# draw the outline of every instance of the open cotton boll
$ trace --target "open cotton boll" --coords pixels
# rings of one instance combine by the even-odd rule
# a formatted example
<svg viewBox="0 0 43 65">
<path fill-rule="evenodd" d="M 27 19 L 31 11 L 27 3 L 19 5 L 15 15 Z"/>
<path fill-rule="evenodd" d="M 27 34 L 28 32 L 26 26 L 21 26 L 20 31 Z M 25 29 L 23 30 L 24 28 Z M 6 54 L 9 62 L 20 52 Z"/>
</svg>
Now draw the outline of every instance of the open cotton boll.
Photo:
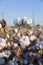
<svg viewBox="0 0 43 65">
<path fill-rule="evenodd" d="M 0 58 L 0 65 L 3 65 L 5 63 L 5 59 L 1 57 Z"/>
<path fill-rule="evenodd" d="M 9 58 L 10 54 L 11 56 L 11 51 L 10 50 L 6 50 L 1 52 L 0 53 L 0 57 L 4 57 Z"/>
<path fill-rule="evenodd" d="M 32 35 L 30 37 L 30 41 L 34 41 L 36 38 L 36 36 Z"/>
<path fill-rule="evenodd" d="M 28 64 L 28 60 L 24 59 L 23 61 L 24 65 L 27 65 Z"/>
<path fill-rule="evenodd" d="M 22 22 L 21 23 L 21 18 L 19 16 L 18 18 L 14 20 L 14 24 L 16 24 L 20 25 Z"/>
<path fill-rule="evenodd" d="M 39 31 L 42 31 L 41 27 L 40 29 L 39 27 Z"/>
<path fill-rule="evenodd" d="M 27 19 L 26 15 L 23 20 L 23 23 L 26 24 Z"/>
<path fill-rule="evenodd" d="M 14 22 L 14 24 L 17 24 L 17 19 L 15 19 Z"/>
<path fill-rule="evenodd" d="M 29 65 L 33 65 L 31 62 Z"/>
<path fill-rule="evenodd" d="M 22 36 L 21 38 L 20 36 L 19 42 L 20 40 L 20 44 L 22 48 L 26 48 L 29 44 L 30 45 L 29 37 L 27 36 Z"/>
<path fill-rule="evenodd" d="M 0 38 L 0 50 L 4 48 L 5 46 L 6 48 L 6 40 L 4 38 Z"/>
<path fill-rule="evenodd" d="M 43 39 L 43 33 L 38 36 L 40 37 L 38 38 Z"/>
<path fill-rule="evenodd" d="M 14 48 L 17 48 L 18 46 L 18 44 L 16 43 L 14 43 Z"/>
<path fill-rule="evenodd" d="M 10 60 L 8 63 L 8 65 L 18 65 L 16 61 Z"/>
<path fill-rule="evenodd" d="M 40 43 L 39 44 L 43 45 L 43 40 L 38 42 Z"/>
<path fill-rule="evenodd" d="M 38 42 L 37 42 L 36 46 L 41 47 L 39 48 L 43 49 L 43 40 Z"/>
<path fill-rule="evenodd" d="M 32 24 L 32 19 L 28 19 L 30 20 L 27 20 L 27 24 L 29 25 Z"/>
<path fill-rule="evenodd" d="M 27 19 L 26 15 L 23 20 L 23 24 L 26 24 L 27 20 Z"/>
<path fill-rule="evenodd" d="M 8 58 L 9 58 L 10 54 L 11 56 L 11 51 L 10 50 L 6 50 L 2 52 L 2 56 Z"/>
<path fill-rule="evenodd" d="M 21 18 L 19 16 L 17 19 L 17 23 L 19 26 L 22 22 L 21 23 Z"/>
<path fill-rule="evenodd" d="M 26 20 L 24 18 L 22 21 L 23 24 L 26 24 Z"/>
<path fill-rule="evenodd" d="M 18 28 L 17 28 L 14 29 L 16 34 L 18 32 Z"/>
<path fill-rule="evenodd" d="M 19 17 L 17 17 L 17 20 L 20 21 L 22 19 Z"/>
<path fill-rule="evenodd" d="M 0 28 L 1 30 L 2 26 L 0 23 Z"/>
<path fill-rule="evenodd" d="M 24 19 L 27 20 L 27 17 L 25 15 Z"/>
</svg>

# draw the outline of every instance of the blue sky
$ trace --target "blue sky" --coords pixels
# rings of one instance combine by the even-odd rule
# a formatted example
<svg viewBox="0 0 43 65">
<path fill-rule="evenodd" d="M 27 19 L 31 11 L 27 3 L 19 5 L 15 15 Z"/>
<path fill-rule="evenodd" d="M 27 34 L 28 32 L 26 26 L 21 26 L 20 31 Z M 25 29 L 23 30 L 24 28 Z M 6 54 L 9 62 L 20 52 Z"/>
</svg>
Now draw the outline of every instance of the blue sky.
<svg viewBox="0 0 43 65">
<path fill-rule="evenodd" d="M 7 22 L 7 24 L 12 25 L 15 18 L 17 18 L 19 16 L 23 18 L 24 16 L 28 16 L 26 17 L 30 18 L 34 17 L 35 23 L 35 24 L 39 24 L 37 23 L 42 24 L 43 24 L 43 0 L 0 0 L 0 19 L 2 18 L 2 14 L 1 13 L 4 12 L 4 15 L 3 13 L 4 18 Z"/>
</svg>

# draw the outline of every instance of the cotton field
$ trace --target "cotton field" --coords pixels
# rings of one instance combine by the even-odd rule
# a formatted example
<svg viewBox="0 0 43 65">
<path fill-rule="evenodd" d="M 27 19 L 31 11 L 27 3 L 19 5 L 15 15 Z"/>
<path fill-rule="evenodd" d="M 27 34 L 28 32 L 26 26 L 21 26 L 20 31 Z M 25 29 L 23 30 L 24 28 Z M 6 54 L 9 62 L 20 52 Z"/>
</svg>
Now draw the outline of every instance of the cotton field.
<svg viewBox="0 0 43 65">
<path fill-rule="evenodd" d="M 43 65 L 43 26 L 40 25 L 32 26 L 32 19 L 27 19 L 29 18 L 25 17 L 23 19 L 19 17 L 18 18 L 14 20 L 14 26 L 9 26 L 5 23 L 7 22 L 3 20 L 0 22 L 0 65 Z"/>
</svg>

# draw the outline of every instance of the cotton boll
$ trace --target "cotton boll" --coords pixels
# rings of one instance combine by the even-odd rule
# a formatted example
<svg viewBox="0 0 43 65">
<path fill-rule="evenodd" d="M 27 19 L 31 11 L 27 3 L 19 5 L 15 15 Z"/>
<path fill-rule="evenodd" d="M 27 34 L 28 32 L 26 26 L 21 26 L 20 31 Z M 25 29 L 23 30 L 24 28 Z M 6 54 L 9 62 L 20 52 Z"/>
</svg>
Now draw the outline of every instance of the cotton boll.
<svg viewBox="0 0 43 65">
<path fill-rule="evenodd" d="M 24 19 L 27 20 L 27 17 L 25 15 Z"/>
<path fill-rule="evenodd" d="M 13 61 L 17 60 L 16 59 L 15 55 L 13 58 Z"/>
<path fill-rule="evenodd" d="M 20 17 L 17 18 L 19 22 L 21 19 Z"/>
<path fill-rule="evenodd" d="M 43 40 L 38 42 L 37 41 L 37 45 L 41 48 L 39 49 L 43 49 Z"/>
<path fill-rule="evenodd" d="M 26 23 L 27 24 L 29 25 L 30 23 L 28 19 Z"/>
<path fill-rule="evenodd" d="M 18 16 L 17 21 L 17 22 L 19 26 L 22 22 L 21 23 L 21 18 L 19 17 Z"/>
<path fill-rule="evenodd" d="M 42 31 L 41 27 L 40 29 L 39 27 L 39 31 Z"/>
<path fill-rule="evenodd" d="M 24 65 L 27 65 L 28 64 L 28 60 L 24 59 L 26 60 L 23 61 Z"/>
<path fill-rule="evenodd" d="M 15 19 L 14 22 L 14 24 L 17 24 L 17 19 Z"/>
<path fill-rule="evenodd" d="M 40 46 L 41 50 L 43 47 L 41 44 Z"/>
<path fill-rule="evenodd" d="M 32 35 L 30 37 L 30 41 L 34 41 L 36 38 L 36 36 Z"/>
<path fill-rule="evenodd" d="M 33 65 L 31 62 L 29 65 Z"/>
<path fill-rule="evenodd" d="M 42 41 L 43 40 L 43 33 L 39 35 L 39 37 Z"/>
<path fill-rule="evenodd" d="M 4 60 L 1 56 L 0 59 L 0 65 L 6 64 L 5 63 L 5 58 Z"/>
<path fill-rule="evenodd" d="M 23 37 L 19 37 L 21 38 L 19 39 L 21 47 L 24 48 L 29 45 L 30 45 L 29 37 L 27 36 L 21 36 Z"/>
<path fill-rule="evenodd" d="M 28 19 L 30 20 L 27 20 L 27 24 L 29 25 L 32 24 L 32 19 Z"/>
<path fill-rule="evenodd" d="M 29 19 L 30 25 L 32 23 L 32 19 Z"/>
<path fill-rule="evenodd" d="M 14 24 L 16 24 L 20 25 L 22 22 L 21 23 L 21 18 L 19 16 L 18 18 L 14 20 Z"/>
<path fill-rule="evenodd" d="M 26 20 L 24 18 L 23 20 L 23 24 L 26 24 Z"/>
<path fill-rule="evenodd" d="M 18 44 L 16 43 L 14 43 L 14 48 L 17 48 L 18 46 Z"/>
<path fill-rule="evenodd" d="M 8 58 L 9 58 L 10 54 L 11 56 L 11 51 L 10 50 L 6 50 L 2 52 L 2 56 Z"/>
<path fill-rule="evenodd" d="M 0 23 L 0 28 L 1 30 L 2 26 Z"/>
<path fill-rule="evenodd" d="M 26 15 L 23 20 L 23 23 L 26 24 L 27 20 L 27 19 Z"/>
<path fill-rule="evenodd" d="M 16 34 L 18 31 L 18 29 L 17 28 L 14 29 L 15 31 Z"/>
<path fill-rule="evenodd" d="M 18 65 L 16 61 L 10 60 L 8 63 L 8 65 Z"/>
<path fill-rule="evenodd" d="M 6 40 L 2 38 L 0 38 L 0 50 L 4 48 L 5 46 L 6 48 Z"/>
</svg>

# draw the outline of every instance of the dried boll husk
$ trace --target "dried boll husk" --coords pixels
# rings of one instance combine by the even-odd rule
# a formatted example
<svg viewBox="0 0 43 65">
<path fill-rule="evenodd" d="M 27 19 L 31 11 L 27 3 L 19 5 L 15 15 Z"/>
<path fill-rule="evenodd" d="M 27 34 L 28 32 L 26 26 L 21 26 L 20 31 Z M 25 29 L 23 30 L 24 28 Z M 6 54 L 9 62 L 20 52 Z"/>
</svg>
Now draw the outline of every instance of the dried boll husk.
<svg viewBox="0 0 43 65">
<path fill-rule="evenodd" d="M 6 34 L 6 37 L 9 38 L 10 38 L 9 34 Z"/>
<path fill-rule="evenodd" d="M 3 33 L 4 31 L 4 29 L 2 27 L 0 32 Z"/>
<path fill-rule="evenodd" d="M 28 30 L 28 34 L 29 36 L 33 34 L 33 31 L 32 30 Z"/>
<path fill-rule="evenodd" d="M 22 50 L 21 49 L 19 46 L 16 51 L 16 56 L 19 58 Z"/>
<path fill-rule="evenodd" d="M 14 50 L 13 49 L 14 55 L 15 53 L 18 58 L 19 58 L 22 50 L 20 49 L 22 48 L 18 47 Z"/>
<path fill-rule="evenodd" d="M 17 44 L 19 43 L 12 43 L 12 50 L 11 50 L 18 58 L 20 56 L 21 52 L 21 47 Z"/>
<path fill-rule="evenodd" d="M 6 22 L 3 18 L 1 22 L 3 28 L 5 28 L 6 24 Z"/>
<path fill-rule="evenodd" d="M 39 50 L 38 52 L 40 55 L 43 54 L 43 50 Z"/>
</svg>

